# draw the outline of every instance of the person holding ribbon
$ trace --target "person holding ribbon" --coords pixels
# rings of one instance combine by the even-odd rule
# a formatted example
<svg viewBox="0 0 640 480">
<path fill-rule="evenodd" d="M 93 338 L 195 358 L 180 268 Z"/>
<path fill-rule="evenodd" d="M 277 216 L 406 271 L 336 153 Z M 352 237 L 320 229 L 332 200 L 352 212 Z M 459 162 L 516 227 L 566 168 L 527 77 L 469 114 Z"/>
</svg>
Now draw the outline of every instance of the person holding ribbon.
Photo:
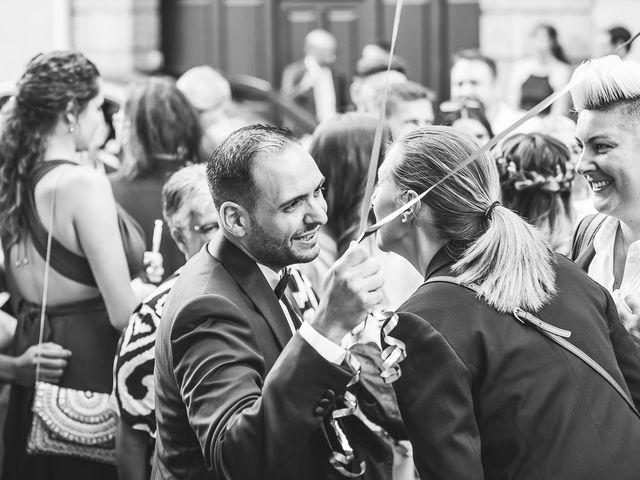
<svg viewBox="0 0 640 480">
<path fill-rule="evenodd" d="M 383 344 L 402 349 L 406 357 L 400 364 L 400 377 L 393 385 L 412 446 L 421 479 L 525 479 L 556 478 L 566 480 L 590 478 L 636 479 L 640 468 L 636 447 L 640 439 L 640 353 L 620 321 L 610 294 L 565 257 L 553 253 L 540 232 L 500 203 L 500 180 L 493 158 L 482 152 L 473 162 L 464 162 L 477 151 L 477 143 L 470 137 L 449 127 L 431 127 L 410 132 L 393 143 L 379 171 L 379 182 L 372 201 L 376 218 L 384 218 L 400 206 L 404 211 L 377 231 L 377 241 L 381 249 L 401 254 L 425 276 L 425 283 L 400 307 L 393 323 L 383 326 Z"/>
<path fill-rule="evenodd" d="M 288 265 L 312 261 L 319 253 L 319 229 L 327 220 L 323 188 L 325 180 L 312 158 L 286 129 L 256 125 L 235 130 L 213 153 L 207 165 L 208 182 L 219 217 L 220 232 L 186 263 L 165 304 L 157 337 L 155 377 L 157 430 L 153 479 L 177 478 L 184 479 L 231 478 L 235 480 L 282 479 L 327 480 L 365 472 L 367 479 L 386 479 L 375 466 L 382 449 L 380 440 L 351 414 L 355 406 L 347 387 L 356 384 L 358 369 L 349 352 L 339 344 L 382 300 L 380 265 L 358 245 L 352 245 L 334 265 L 316 316 L 302 323 L 282 294 Z"/>
</svg>

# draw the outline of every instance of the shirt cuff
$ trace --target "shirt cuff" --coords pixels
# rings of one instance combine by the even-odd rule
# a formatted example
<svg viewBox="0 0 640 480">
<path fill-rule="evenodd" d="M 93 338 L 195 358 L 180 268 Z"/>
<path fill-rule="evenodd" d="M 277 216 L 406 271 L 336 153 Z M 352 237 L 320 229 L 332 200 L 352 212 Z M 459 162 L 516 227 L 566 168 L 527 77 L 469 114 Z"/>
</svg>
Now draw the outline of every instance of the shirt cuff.
<svg viewBox="0 0 640 480">
<path fill-rule="evenodd" d="M 307 322 L 304 322 L 298 331 L 301 337 L 315 350 L 325 359 L 333 364 L 340 365 L 344 362 L 346 355 L 346 350 L 337 344 L 325 337 L 316 330 Z"/>
</svg>

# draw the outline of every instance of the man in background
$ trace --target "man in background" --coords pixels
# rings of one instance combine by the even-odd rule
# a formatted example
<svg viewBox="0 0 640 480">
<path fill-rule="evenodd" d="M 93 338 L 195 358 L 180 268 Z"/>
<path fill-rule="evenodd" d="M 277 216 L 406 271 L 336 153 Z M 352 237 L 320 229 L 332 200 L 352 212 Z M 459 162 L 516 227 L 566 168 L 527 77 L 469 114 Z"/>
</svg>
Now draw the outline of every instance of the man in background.
<svg viewBox="0 0 640 480">
<path fill-rule="evenodd" d="M 344 79 L 335 72 L 333 68 L 336 59 L 337 49 L 337 41 L 331 33 L 321 29 L 310 31 L 305 38 L 304 47 L 305 58 L 286 66 L 283 72 L 281 84 L 281 93 L 289 97 L 298 104 L 313 114 L 319 122 L 323 121 L 344 110 Z"/>
<path fill-rule="evenodd" d="M 409 81 L 392 85 L 388 90 L 385 108 L 385 117 L 394 137 L 397 137 L 405 128 L 419 128 L 428 126 L 433 124 L 435 119 L 433 103 L 435 96 L 433 92 L 427 88 L 415 82 Z"/>
<path fill-rule="evenodd" d="M 493 133 L 497 135 L 523 116 L 525 112 L 513 109 L 506 102 L 498 90 L 497 79 L 497 66 L 494 60 L 473 49 L 467 49 L 456 53 L 453 58 L 453 63 L 450 74 L 450 91 L 452 100 L 474 99 L 480 102 L 484 108 L 484 113 L 491 126 Z M 531 119 L 513 133 L 527 133 L 540 130 L 541 126 L 539 119 Z"/>
</svg>

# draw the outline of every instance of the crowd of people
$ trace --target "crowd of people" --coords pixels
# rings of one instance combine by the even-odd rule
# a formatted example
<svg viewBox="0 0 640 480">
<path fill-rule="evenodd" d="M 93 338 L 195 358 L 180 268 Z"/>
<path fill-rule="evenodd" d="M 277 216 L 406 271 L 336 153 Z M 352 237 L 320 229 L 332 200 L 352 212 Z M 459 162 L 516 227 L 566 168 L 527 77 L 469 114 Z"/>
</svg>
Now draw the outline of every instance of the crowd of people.
<svg viewBox="0 0 640 480">
<path fill-rule="evenodd" d="M 640 64 L 623 59 L 631 34 L 620 27 L 610 29 L 602 39 L 602 55 L 572 69 L 552 25 L 538 25 L 531 34 L 532 55 L 515 66 L 508 93 L 499 89 L 496 61 L 477 50 L 458 51 L 451 61 L 451 98 L 439 103 L 437 93 L 411 79 L 409 66 L 383 41 L 364 46 L 350 85 L 333 67 L 339 46 L 329 31 L 313 30 L 305 37 L 305 57 L 284 69 L 280 90 L 319 121 L 314 133 L 303 138 L 235 108 L 228 81 L 210 66 L 194 67 L 177 79 L 152 77 L 129 84 L 121 109 L 110 119 L 103 114 L 102 78 L 95 64 L 79 51 L 41 53 L 30 61 L 0 115 L 0 238 L 2 245 L 0 296 L 0 380 L 10 387 L 4 416 L 2 479 L 339 479 L 634 479 L 640 470 L 634 442 L 640 441 L 640 229 Z M 547 109 L 512 128 L 526 112 L 572 80 L 574 86 Z M 94 153 L 105 145 L 105 121 L 112 121 L 116 139 L 107 140 L 117 157 L 97 167 Z M 367 199 L 367 179 L 375 169 L 377 183 Z M 362 236 L 362 226 L 389 218 Z"/>
</svg>

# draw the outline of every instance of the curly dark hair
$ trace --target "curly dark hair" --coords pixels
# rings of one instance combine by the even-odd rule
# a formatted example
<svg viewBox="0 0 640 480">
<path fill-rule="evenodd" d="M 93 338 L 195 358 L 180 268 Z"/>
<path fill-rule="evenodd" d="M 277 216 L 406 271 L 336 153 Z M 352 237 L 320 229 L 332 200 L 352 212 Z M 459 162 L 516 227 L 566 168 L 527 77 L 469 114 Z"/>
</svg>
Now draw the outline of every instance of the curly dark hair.
<svg viewBox="0 0 640 480">
<path fill-rule="evenodd" d="M 77 115 L 83 111 L 89 101 L 99 93 L 98 77 L 99 73 L 95 65 L 79 52 L 56 51 L 45 54 L 39 54 L 30 61 L 25 72 L 18 82 L 15 96 L 4 106 L 2 113 L 2 128 L 0 134 L 0 233 L 6 250 L 22 238 L 26 230 L 26 211 L 29 192 L 29 178 L 35 165 L 42 160 L 47 144 L 48 137 L 52 132 L 63 115 L 69 113 Z"/>
</svg>

